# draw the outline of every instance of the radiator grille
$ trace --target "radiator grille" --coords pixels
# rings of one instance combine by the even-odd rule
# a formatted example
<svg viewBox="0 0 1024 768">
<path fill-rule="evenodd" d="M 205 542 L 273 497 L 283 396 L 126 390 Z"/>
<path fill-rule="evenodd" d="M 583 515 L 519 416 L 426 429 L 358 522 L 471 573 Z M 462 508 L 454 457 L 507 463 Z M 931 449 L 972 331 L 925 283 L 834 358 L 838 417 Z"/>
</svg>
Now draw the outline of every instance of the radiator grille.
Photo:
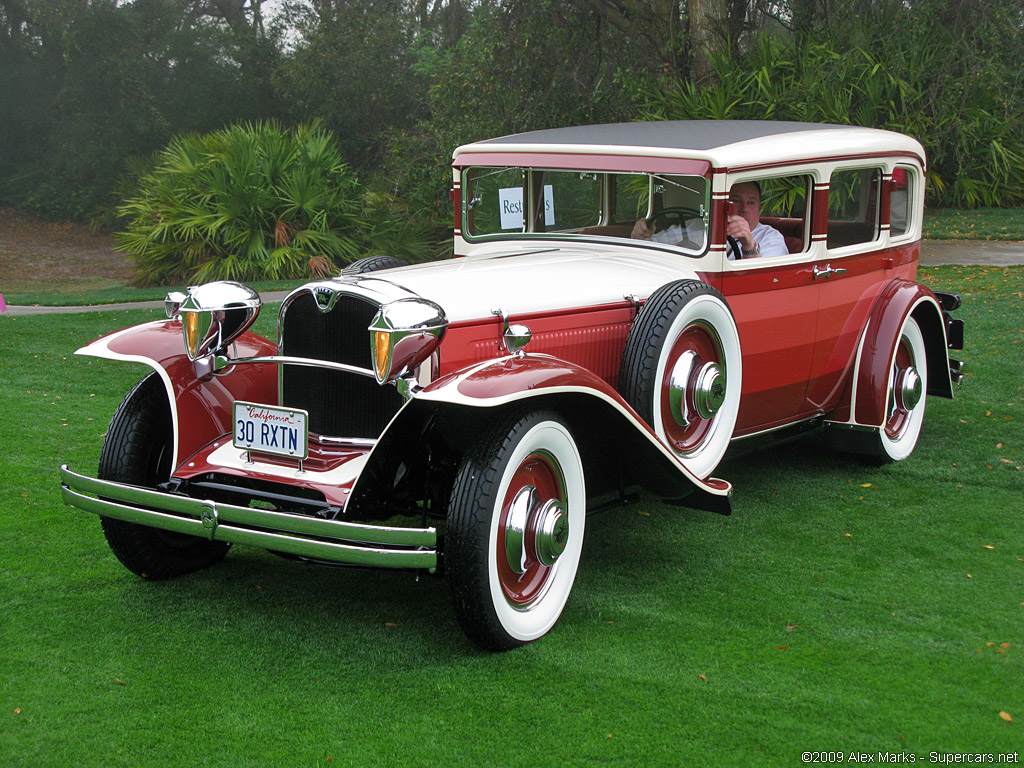
<svg viewBox="0 0 1024 768">
<path fill-rule="evenodd" d="M 281 382 L 281 405 L 308 410 L 310 432 L 322 435 L 340 437 L 377 438 L 403 402 L 402 397 L 392 385 L 379 386 L 373 378 L 304 366 L 284 365 Z M 372 370 L 369 333 L 367 329 L 377 310 L 376 305 L 353 296 L 341 296 L 330 312 L 321 313 L 312 294 L 300 294 L 287 307 L 281 332 L 281 354 L 342 363 Z"/>
</svg>

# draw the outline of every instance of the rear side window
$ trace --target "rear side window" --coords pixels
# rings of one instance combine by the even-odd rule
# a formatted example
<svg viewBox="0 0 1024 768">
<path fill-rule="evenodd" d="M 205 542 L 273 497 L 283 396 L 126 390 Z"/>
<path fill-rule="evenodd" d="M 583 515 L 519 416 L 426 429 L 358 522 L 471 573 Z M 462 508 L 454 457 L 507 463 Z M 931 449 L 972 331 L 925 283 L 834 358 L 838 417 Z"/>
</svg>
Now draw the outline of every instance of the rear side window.
<svg viewBox="0 0 1024 768">
<path fill-rule="evenodd" d="M 890 236 L 897 237 L 904 235 L 913 227 L 911 202 L 914 196 L 914 178 L 912 169 L 905 166 L 896 166 L 893 172 L 890 190 Z"/>
<path fill-rule="evenodd" d="M 829 214 L 827 243 L 829 250 L 877 240 L 879 232 L 879 212 L 881 169 L 868 167 L 867 169 L 837 170 L 831 175 L 829 193 Z"/>
</svg>

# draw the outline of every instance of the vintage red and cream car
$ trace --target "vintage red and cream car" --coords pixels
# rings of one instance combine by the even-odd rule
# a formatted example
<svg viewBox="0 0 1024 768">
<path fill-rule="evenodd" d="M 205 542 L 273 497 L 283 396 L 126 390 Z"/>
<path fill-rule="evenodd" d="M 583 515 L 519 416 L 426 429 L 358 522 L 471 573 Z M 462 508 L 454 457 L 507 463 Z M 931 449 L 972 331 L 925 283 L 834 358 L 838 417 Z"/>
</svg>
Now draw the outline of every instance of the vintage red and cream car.
<svg viewBox="0 0 1024 768">
<path fill-rule="evenodd" d="M 63 498 L 73 506 L 98 514 L 108 543 L 126 568 L 148 578 L 170 578 L 216 563 L 233 543 L 250 544 L 308 563 L 435 572 L 444 574 L 457 618 L 470 638 L 487 649 L 507 649 L 544 636 L 561 616 L 580 564 L 588 511 L 625 499 L 637 486 L 671 502 L 728 514 L 731 484 L 712 476 L 729 448 L 814 427 L 824 429 L 831 445 L 885 462 L 908 458 L 919 439 L 927 395 L 951 397 L 961 371 L 947 350 L 962 348 L 962 322 L 949 316 L 960 300 L 915 283 L 923 210 L 925 155 L 918 141 L 896 133 L 855 127 L 775 122 L 681 122 L 600 125 L 540 131 L 463 145 L 453 153 L 454 259 L 408 266 L 389 256 L 372 256 L 291 292 L 280 304 L 275 341 L 249 331 L 262 300 L 239 283 L 217 282 L 167 296 L 167 319 L 111 333 L 78 352 L 151 367 L 113 416 L 95 478 L 62 467 Z"/>
</svg>

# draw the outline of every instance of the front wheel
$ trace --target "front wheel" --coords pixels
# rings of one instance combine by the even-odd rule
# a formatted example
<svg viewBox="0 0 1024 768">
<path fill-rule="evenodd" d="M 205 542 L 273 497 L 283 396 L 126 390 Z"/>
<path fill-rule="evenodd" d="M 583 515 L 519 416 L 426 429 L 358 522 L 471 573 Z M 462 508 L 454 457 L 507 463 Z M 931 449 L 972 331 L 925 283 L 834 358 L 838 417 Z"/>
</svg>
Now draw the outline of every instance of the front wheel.
<svg viewBox="0 0 1024 768">
<path fill-rule="evenodd" d="M 173 429 L 169 403 L 161 378 L 154 372 L 139 382 L 127 396 L 115 413 L 107 433 L 101 453 L 98 476 L 102 479 L 151 488 L 169 479 L 171 473 Z M 231 544 L 163 530 L 102 516 L 101 523 L 104 534 L 114 554 L 127 569 L 146 579 L 166 579 L 192 572 L 216 563 L 224 557 Z"/>
<path fill-rule="evenodd" d="M 507 650 L 537 639 L 550 631 L 562 613 L 575 579 L 581 555 L 585 520 L 585 489 L 582 462 L 575 441 L 565 424 L 552 412 L 535 411 L 498 418 L 462 460 L 454 485 L 447 517 L 445 565 L 453 608 L 467 636 L 487 650 Z"/>
</svg>

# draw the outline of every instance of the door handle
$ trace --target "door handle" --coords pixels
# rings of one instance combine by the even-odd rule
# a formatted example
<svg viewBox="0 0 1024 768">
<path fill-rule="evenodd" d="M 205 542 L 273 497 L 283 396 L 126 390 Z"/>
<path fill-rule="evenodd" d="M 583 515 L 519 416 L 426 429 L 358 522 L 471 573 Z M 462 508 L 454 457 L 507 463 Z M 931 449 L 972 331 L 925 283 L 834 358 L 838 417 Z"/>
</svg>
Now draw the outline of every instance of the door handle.
<svg viewBox="0 0 1024 768">
<path fill-rule="evenodd" d="M 820 277 L 828 277 L 832 275 L 837 275 L 844 274 L 848 271 L 844 268 L 839 268 L 833 269 L 830 263 L 827 263 L 824 268 L 819 268 L 817 264 L 813 266 L 813 278 L 816 279 Z"/>
</svg>

